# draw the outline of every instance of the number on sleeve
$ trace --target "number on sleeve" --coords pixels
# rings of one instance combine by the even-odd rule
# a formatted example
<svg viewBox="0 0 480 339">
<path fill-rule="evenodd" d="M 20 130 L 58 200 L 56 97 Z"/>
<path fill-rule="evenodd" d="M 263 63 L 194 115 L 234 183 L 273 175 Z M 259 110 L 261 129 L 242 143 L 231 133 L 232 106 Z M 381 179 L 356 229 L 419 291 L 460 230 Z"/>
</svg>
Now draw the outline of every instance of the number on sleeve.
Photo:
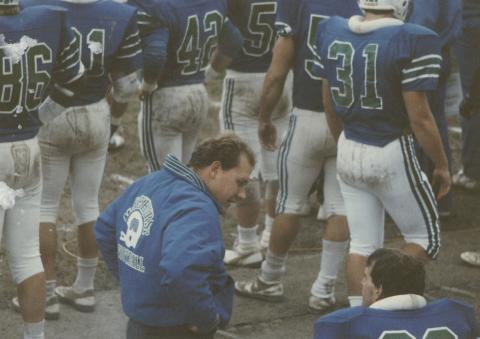
<svg viewBox="0 0 480 339">
<path fill-rule="evenodd" d="M 244 53 L 251 56 L 258 57 L 264 56 L 271 50 L 275 35 L 274 32 L 274 28 L 269 23 L 275 21 L 275 17 L 277 5 L 276 2 L 264 2 L 260 3 L 251 3 L 250 14 L 248 21 L 248 31 L 245 36 L 245 40 L 243 48 Z"/>
</svg>

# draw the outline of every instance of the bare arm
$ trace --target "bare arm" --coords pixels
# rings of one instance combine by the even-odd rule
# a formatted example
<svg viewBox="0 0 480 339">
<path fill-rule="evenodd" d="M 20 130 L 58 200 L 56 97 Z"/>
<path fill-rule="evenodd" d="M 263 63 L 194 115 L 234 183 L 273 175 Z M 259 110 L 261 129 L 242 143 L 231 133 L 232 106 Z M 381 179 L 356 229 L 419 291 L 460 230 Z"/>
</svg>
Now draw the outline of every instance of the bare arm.
<svg viewBox="0 0 480 339">
<path fill-rule="evenodd" d="M 433 180 L 432 184 L 437 192 L 437 198 L 440 198 L 447 194 L 450 188 L 451 180 L 448 166 L 448 162 L 435 121 L 429 107 L 427 98 L 424 92 L 413 91 L 403 92 L 403 97 L 407 111 L 412 130 L 417 140 L 422 148 L 434 163 L 435 167 L 433 175 Z"/>
<path fill-rule="evenodd" d="M 323 79 L 322 91 L 322 95 L 324 107 L 326 115 L 327 122 L 330 130 L 335 140 L 338 142 L 338 139 L 343 129 L 343 123 L 340 118 L 336 114 L 333 104 L 332 99 L 330 95 L 330 91 L 328 81 L 325 79 Z"/>
<path fill-rule="evenodd" d="M 265 78 L 263 85 L 259 113 L 259 136 L 263 147 L 269 150 L 275 150 L 276 132 L 275 128 L 271 121 L 271 114 L 282 95 L 286 79 L 291 68 L 294 62 L 295 54 L 295 45 L 292 37 L 279 37 L 274 47 L 272 61 Z"/>
</svg>

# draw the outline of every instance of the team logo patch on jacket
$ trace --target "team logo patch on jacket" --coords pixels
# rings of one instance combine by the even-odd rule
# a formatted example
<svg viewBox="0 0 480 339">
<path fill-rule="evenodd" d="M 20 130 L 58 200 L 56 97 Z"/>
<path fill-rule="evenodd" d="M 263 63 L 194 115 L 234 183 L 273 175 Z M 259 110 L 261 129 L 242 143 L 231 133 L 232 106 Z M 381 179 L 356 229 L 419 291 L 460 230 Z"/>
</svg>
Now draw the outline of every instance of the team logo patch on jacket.
<svg viewBox="0 0 480 339">
<path fill-rule="evenodd" d="M 140 196 L 135 199 L 133 206 L 128 209 L 124 214 L 124 219 L 127 225 L 127 229 L 126 233 L 122 231 L 119 239 L 125 243 L 126 247 L 135 249 L 142 235 L 145 236 L 150 236 L 150 229 L 154 219 L 154 213 L 151 200 L 145 196 Z"/>
</svg>

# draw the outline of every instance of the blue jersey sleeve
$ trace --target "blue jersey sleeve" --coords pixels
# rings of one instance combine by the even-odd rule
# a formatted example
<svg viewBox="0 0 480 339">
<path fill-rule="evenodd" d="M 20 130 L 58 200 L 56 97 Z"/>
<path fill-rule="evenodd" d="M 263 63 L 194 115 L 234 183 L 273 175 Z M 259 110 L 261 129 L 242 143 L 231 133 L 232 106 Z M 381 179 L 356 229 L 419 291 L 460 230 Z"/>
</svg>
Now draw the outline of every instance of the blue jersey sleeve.
<svg viewBox="0 0 480 339">
<path fill-rule="evenodd" d="M 144 35 L 142 39 L 143 45 L 144 67 L 144 77 L 147 82 L 153 83 L 159 80 L 163 73 L 167 57 L 167 51 L 170 34 L 168 28 L 164 27 L 155 29 Z"/>
<path fill-rule="evenodd" d="M 140 37 L 136 17 L 135 15 L 131 17 L 125 32 L 123 40 L 117 51 L 113 61 L 112 73 L 117 73 L 130 74 L 142 67 L 142 53 Z"/>
<path fill-rule="evenodd" d="M 302 0 L 278 0 L 277 9 L 277 14 L 275 24 L 276 30 L 278 35 L 282 36 L 286 36 L 295 35 L 298 29 L 299 22 L 298 21 L 298 13 Z"/>
<path fill-rule="evenodd" d="M 234 58 L 241 51 L 243 44 L 243 37 L 240 31 L 232 22 L 232 21 L 227 19 L 225 22 L 219 35 L 218 48 L 222 54 Z"/>
<path fill-rule="evenodd" d="M 410 48 L 410 60 L 401 67 L 401 82 L 403 91 L 426 91 L 433 90 L 437 88 L 439 76 L 441 71 L 442 59 L 440 52 L 440 42 L 438 38 L 434 33 L 430 34 L 413 34 L 409 36 L 408 44 Z"/>
</svg>

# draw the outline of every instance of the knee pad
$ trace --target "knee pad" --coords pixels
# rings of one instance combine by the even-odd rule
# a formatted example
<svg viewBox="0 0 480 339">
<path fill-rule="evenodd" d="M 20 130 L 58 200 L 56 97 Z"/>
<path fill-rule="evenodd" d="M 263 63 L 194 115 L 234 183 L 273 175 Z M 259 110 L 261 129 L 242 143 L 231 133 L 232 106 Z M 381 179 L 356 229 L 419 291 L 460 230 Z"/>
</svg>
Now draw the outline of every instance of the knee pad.
<svg viewBox="0 0 480 339">
<path fill-rule="evenodd" d="M 242 200 L 237 203 L 237 206 L 242 206 L 260 202 L 260 184 L 258 180 L 254 179 L 249 182 L 245 188 L 246 194 L 246 199 Z"/>
<path fill-rule="evenodd" d="M 94 221 L 98 218 L 99 214 L 99 210 L 98 203 L 95 198 L 95 201 L 84 201 L 82 202 L 74 201 L 73 206 L 74 204 L 74 210 L 76 218 L 76 224 L 79 225 Z"/>
<path fill-rule="evenodd" d="M 357 243 L 353 241 L 350 242 L 350 246 L 349 253 L 352 254 L 356 254 L 367 257 L 371 254 L 377 249 L 382 247 L 382 244 L 378 245 L 379 244 L 369 243 L 361 244 L 363 243 Z"/>
<path fill-rule="evenodd" d="M 275 200 L 278 192 L 279 186 L 279 181 L 277 180 L 269 180 L 271 181 L 267 181 L 265 189 L 265 199 L 268 200 Z"/>
<path fill-rule="evenodd" d="M 25 253 L 20 256 L 15 256 L 9 257 L 9 264 L 11 273 L 15 283 L 18 285 L 27 279 L 35 275 L 44 271 L 42 262 L 38 250 L 36 254 L 32 253 L 32 254 Z"/>
</svg>

